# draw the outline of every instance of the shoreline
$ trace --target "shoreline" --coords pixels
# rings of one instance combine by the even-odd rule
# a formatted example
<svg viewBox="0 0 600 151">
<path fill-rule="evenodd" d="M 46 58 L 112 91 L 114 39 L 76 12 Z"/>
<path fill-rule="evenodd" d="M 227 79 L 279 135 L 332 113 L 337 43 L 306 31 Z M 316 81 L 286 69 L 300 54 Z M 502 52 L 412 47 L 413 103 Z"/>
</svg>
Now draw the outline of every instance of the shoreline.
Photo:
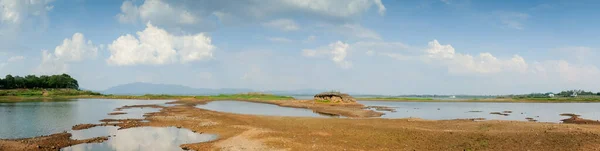
<svg viewBox="0 0 600 151">
<path fill-rule="evenodd" d="M 442 120 L 427 120 L 416 118 L 393 119 L 371 118 L 325 118 L 268 116 L 227 113 L 208 110 L 194 107 L 198 104 L 206 103 L 213 100 L 203 100 L 187 99 L 168 102 L 175 105 L 162 108 L 159 112 L 149 113 L 143 118 L 149 122 L 140 122 L 141 119 L 119 120 L 105 119 L 101 121 L 108 121 L 122 129 L 141 127 L 172 127 L 185 128 L 197 133 L 207 133 L 220 135 L 217 139 L 209 142 L 184 144 L 179 147 L 196 150 L 341 150 L 345 149 L 356 150 L 592 150 L 600 147 L 600 125 L 570 124 L 494 120 L 476 121 L 468 119 Z M 0 149 L 39 150 L 51 150 L 87 142 L 68 139 L 69 134 L 60 133 L 47 136 L 10 140 L 0 140 Z M 100 122 L 98 124 L 74 126 L 73 129 L 86 129 L 95 126 L 104 126 L 108 124 Z M 147 105 L 134 105 L 121 107 L 116 109 L 151 107 Z M 107 139 L 101 137 L 86 141 L 98 143 Z M 47 144 L 56 144 L 54 149 Z"/>
<path fill-rule="evenodd" d="M 600 103 L 600 99 L 594 100 L 587 100 L 567 99 L 548 100 L 530 99 L 456 99 L 452 100 L 436 99 L 427 100 L 423 99 L 423 100 L 418 99 L 414 100 L 408 99 L 388 99 L 366 98 L 355 98 L 359 101 L 371 101 L 394 102 L 450 102 L 448 103 L 457 102 L 455 103 L 463 102 L 478 103 L 476 102 L 489 103 Z"/>
</svg>

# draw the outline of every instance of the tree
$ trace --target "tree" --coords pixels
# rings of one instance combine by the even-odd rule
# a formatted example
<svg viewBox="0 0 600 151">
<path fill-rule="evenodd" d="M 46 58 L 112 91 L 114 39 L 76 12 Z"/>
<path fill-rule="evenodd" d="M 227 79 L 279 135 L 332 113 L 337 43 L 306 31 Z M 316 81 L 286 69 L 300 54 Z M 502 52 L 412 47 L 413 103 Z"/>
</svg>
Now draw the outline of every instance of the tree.
<svg viewBox="0 0 600 151">
<path fill-rule="evenodd" d="M 4 89 L 27 88 L 62 88 L 79 89 L 78 81 L 73 78 L 67 74 L 63 74 L 59 75 L 53 75 L 49 76 L 45 75 L 38 77 L 34 75 L 28 75 L 24 77 L 8 75 L 6 75 L 4 79 L 0 78 L 0 89 Z"/>
</svg>

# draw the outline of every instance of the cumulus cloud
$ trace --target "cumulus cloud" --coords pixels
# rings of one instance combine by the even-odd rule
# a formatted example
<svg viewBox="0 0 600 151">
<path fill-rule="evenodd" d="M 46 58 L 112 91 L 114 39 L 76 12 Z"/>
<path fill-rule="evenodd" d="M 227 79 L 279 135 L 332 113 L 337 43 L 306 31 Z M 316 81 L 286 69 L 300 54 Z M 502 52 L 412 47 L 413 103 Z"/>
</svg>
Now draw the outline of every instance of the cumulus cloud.
<svg viewBox="0 0 600 151">
<path fill-rule="evenodd" d="M 273 20 L 262 24 L 264 25 L 264 26 L 277 29 L 284 31 L 295 31 L 300 29 L 300 28 L 294 20 L 288 19 L 276 19 L 278 20 Z"/>
<path fill-rule="evenodd" d="M 512 58 L 503 60 L 497 58 L 490 53 L 480 53 L 478 57 L 474 57 L 468 54 L 456 53 L 454 48 L 450 45 L 444 45 L 440 44 L 436 39 L 428 43 L 428 49 L 425 49 L 426 57 L 433 60 L 438 61 L 447 66 L 450 73 L 459 74 L 482 73 L 480 74 L 492 73 L 496 73 L 506 71 L 511 71 L 524 72 L 527 70 L 528 66 L 524 59 L 518 55 L 514 55 Z"/>
<path fill-rule="evenodd" d="M 143 22 L 147 22 L 151 21 L 156 23 L 176 25 L 174 24 L 193 24 L 197 22 L 198 18 L 194 15 L 188 11 L 184 9 L 180 9 L 179 6 L 174 6 L 161 0 L 145 0 L 143 4 L 138 7 L 134 5 L 132 1 L 124 1 L 121 7 L 121 13 L 117 15 L 118 20 L 123 23 L 135 23 L 139 21 Z"/>
<path fill-rule="evenodd" d="M 265 24 L 276 26 L 283 30 L 290 31 L 299 29 L 299 26 L 289 20 L 282 20 L 274 17 L 282 15 L 288 15 L 301 14 L 312 19 L 329 22 L 343 23 L 353 19 L 368 11 L 371 7 L 376 7 L 379 14 L 384 16 L 386 9 L 381 0 L 330 0 L 326 1 L 316 0 L 241 0 L 234 3 L 223 1 L 200 0 L 190 1 L 145 0 L 141 5 L 137 6 L 129 0 L 126 0 L 121 7 L 121 12 L 116 16 L 121 23 L 150 22 L 159 26 L 168 28 L 175 27 L 193 27 L 203 23 L 211 23 L 210 18 L 214 16 L 222 23 L 236 23 L 268 22 Z"/>
<path fill-rule="evenodd" d="M 42 50 L 42 59 L 41 63 L 35 70 L 35 72 L 43 74 L 57 74 L 64 73 L 68 71 L 68 63 L 75 62 L 79 62 L 87 59 L 96 58 L 98 50 L 98 46 L 94 45 L 91 40 L 86 40 L 84 35 L 81 33 L 75 33 L 71 39 L 67 38 L 63 40 L 63 43 L 55 48 L 53 53 L 47 50 Z"/>
<path fill-rule="evenodd" d="M 47 12 L 52 10 L 53 6 L 49 4 L 54 0 L 0 0 L 0 33 L 12 30 L 17 30 L 25 22 L 29 20 L 33 22 L 37 22 L 38 21 L 44 24 L 46 17 Z"/>
<path fill-rule="evenodd" d="M 349 45 L 349 44 L 341 42 L 342 41 L 338 41 L 328 45 L 327 47 L 323 47 L 318 49 L 306 49 L 302 50 L 302 52 L 303 56 L 308 57 L 314 57 L 318 56 L 325 55 L 331 56 L 331 60 L 333 61 L 339 66 L 346 69 L 352 67 L 352 63 L 346 60 L 345 59 L 348 53 Z"/>
<path fill-rule="evenodd" d="M 146 30 L 137 33 L 137 38 L 131 34 L 124 35 L 116 39 L 112 44 L 108 45 L 108 48 L 111 54 L 107 61 L 109 64 L 122 66 L 142 64 L 151 64 L 158 65 L 174 63 L 178 61 L 184 63 L 209 59 L 213 57 L 213 52 L 215 48 L 211 43 L 211 38 L 201 33 L 193 35 L 176 36 L 171 34 L 163 29 L 156 27 L 149 23 L 148 22 Z"/>
<path fill-rule="evenodd" d="M 477 56 L 466 54 L 456 52 L 454 48 L 450 45 L 442 45 L 436 40 L 429 42 L 429 43 L 424 55 L 425 61 L 436 64 L 439 64 L 448 67 L 448 73 L 462 75 L 479 75 L 504 76 L 517 75 L 521 78 L 533 81 L 543 81 L 550 83 L 561 84 L 565 86 L 572 86 L 576 85 L 583 86 L 590 86 L 590 81 L 594 81 L 596 77 L 600 76 L 600 70 L 595 66 L 590 64 L 572 63 L 565 60 L 548 60 L 540 62 L 535 61 L 531 63 L 526 62 L 524 58 L 518 55 L 513 55 L 513 57 L 505 59 L 500 59 L 494 56 L 490 53 L 481 53 Z M 580 48 L 575 50 L 587 51 L 587 48 Z"/>
</svg>

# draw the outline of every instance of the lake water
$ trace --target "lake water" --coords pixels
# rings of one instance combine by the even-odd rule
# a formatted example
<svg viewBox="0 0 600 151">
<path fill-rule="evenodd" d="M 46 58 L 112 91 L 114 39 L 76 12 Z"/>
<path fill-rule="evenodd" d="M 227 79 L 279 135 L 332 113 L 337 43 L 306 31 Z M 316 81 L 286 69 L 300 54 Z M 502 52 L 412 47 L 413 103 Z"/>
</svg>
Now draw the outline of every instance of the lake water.
<svg viewBox="0 0 600 151">
<path fill-rule="evenodd" d="M 525 118 L 530 117 L 541 122 L 553 122 L 558 123 L 562 119 L 569 118 L 558 115 L 564 113 L 572 113 L 579 114 L 583 118 L 596 120 L 600 120 L 600 103 L 498 103 L 476 102 L 396 102 L 374 101 L 358 101 L 367 106 L 386 106 L 394 108 L 398 112 L 384 112 L 383 118 L 403 118 L 414 117 L 426 119 L 435 120 L 466 118 L 484 118 L 490 120 L 513 120 L 526 121 Z M 491 114 L 489 112 L 502 112 L 504 111 L 513 111 L 507 116 Z"/>
<path fill-rule="evenodd" d="M 90 129 L 77 131 L 72 131 L 72 138 L 84 139 L 85 138 L 91 138 L 99 136 L 114 136 L 102 143 L 81 144 L 61 149 L 64 151 L 169 151 L 184 150 L 180 148 L 180 144 L 186 144 L 204 142 L 215 140 L 219 136 L 211 134 L 201 134 L 195 133 L 187 129 L 172 127 L 141 127 L 117 130 L 117 127 L 108 126 L 106 127 L 95 127 Z"/>
<path fill-rule="evenodd" d="M 129 109 L 122 111 L 129 113 L 122 115 L 106 115 L 116 108 L 126 105 L 155 104 L 164 104 L 169 100 L 129 100 L 107 99 L 76 99 L 74 100 L 59 102 L 29 102 L 7 103 L 0 103 L 0 139 L 6 139 L 32 137 L 57 133 L 70 130 L 73 125 L 85 123 L 99 123 L 99 120 L 107 118 L 142 118 L 143 113 L 147 112 L 158 111 L 158 109 L 147 108 L 141 109 Z"/>
<path fill-rule="evenodd" d="M 260 115 L 281 116 L 290 116 L 311 117 L 327 117 L 322 115 L 315 113 L 311 110 L 298 108 L 282 107 L 276 105 L 261 103 L 256 103 L 240 101 L 213 101 L 203 105 L 196 106 L 199 108 L 216 111 L 233 113 L 244 114 Z"/>
</svg>

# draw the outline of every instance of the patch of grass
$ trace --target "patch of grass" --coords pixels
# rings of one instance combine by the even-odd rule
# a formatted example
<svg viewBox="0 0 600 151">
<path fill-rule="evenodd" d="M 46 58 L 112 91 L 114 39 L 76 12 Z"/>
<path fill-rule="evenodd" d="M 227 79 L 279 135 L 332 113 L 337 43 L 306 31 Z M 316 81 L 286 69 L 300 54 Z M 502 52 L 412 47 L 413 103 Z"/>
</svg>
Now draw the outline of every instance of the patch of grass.
<svg viewBox="0 0 600 151">
<path fill-rule="evenodd" d="M 325 103 L 331 103 L 331 100 L 315 100 L 316 102 Z"/>
</svg>

